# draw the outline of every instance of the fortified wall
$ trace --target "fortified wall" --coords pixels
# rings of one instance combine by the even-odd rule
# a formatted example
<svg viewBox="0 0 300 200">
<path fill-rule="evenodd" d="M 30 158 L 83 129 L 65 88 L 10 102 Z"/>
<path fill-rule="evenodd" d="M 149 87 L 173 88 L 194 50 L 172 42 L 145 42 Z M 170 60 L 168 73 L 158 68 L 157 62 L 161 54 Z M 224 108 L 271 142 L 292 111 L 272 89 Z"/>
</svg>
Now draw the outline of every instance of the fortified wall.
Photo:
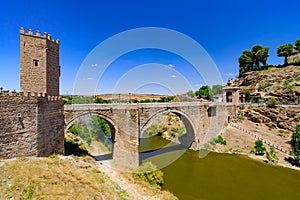
<svg viewBox="0 0 300 200">
<path fill-rule="evenodd" d="M 47 156 L 55 153 L 60 154 L 64 154 L 64 120 L 62 108 L 62 102 L 60 98 L 56 96 L 50 96 L 34 93 L 19 93 L 6 91 L 0 94 L 0 157 L 5 158 L 32 156 Z"/>
<path fill-rule="evenodd" d="M 22 27 L 20 33 L 20 93 L 4 91 L 0 94 L 0 158 L 6 158 L 30 156 L 47 156 L 55 153 L 60 154 L 64 154 L 64 124 L 63 105 L 59 95 L 59 78 L 60 74 L 59 57 L 59 40 L 52 40 L 50 35 L 46 33 L 42 37 L 38 30 L 34 36 L 31 29 L 26 34 Z"/>
</svg>

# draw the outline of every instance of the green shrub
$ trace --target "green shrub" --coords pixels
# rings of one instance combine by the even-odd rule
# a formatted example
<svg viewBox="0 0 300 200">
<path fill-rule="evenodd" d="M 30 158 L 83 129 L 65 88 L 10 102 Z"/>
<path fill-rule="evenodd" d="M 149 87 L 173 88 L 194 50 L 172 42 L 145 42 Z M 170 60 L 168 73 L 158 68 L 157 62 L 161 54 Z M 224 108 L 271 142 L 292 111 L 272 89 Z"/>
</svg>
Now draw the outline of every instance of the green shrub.
<svg viewBox="0 0 300 200">
<path fill-rule="evenodd" d="M 280 89 L 280 87 L 276 87 L 275 89 L 274 87 L 274 92 L 278 92 Z"/>
<path fill-rule="evenodd" d="M 264 154 L 266 150 L 267 149 L 263 146 L 263 142 L 261 140 L 257 140 L 255 143 L 254 150 L 255 148 L 255 154 L 260 155 L 264 155 Z"/>
<path fill-rule="evenodd" d="M 293 85 L 284 85 L 283 90 L 291 90 L 295 87 Z"/>
<path fill-rule="evenodd" d="M 276 107 L 274 106 L 278 105 L 278 103 L 276 99 L 275 98 L 271 98 L 267 100 L 267 106 L 270 107 Z"/>
<path fill-rule="evenodd" d="M 251 100 L 251 94 L 248 90 L 245 94 L 246 100 L 246 102 L 250 102 Z"/>
<path fill-rule="evenodd" d="M 300 60 L 294 60 L 294 61 L 287 63 L 290 65 L 299 64 L 300 62 Z"/>
<path fill-rule="evenodd" d="M 268 82 L 266 83 L 260 84 L 258 90 L 261 91 L 267 88 L 272 86 L 273 84 Z"/>
<path fill-rule="evenodd" d="M 277 155 L 276 154 L 275 149 L 272 147 L 270 147 L 270 152 L 266 151 L 266 158 L 267 158 L 269 162 L 276 163 L 277 163 L 278 159 Z"/>
<path fill-rule="evenodd" d="M 171 131 L 176 134 L 179 134 L 180 135 L 184 133 L 184 127 L 180 127 L 176 128 L 172 128 Z"/>
<path fill-rule="evenodd" d="M 241 121 L 242 120 L 244 120 L 244 116 L 241 114 L 240 113 L 237 117 L 237 119 Z"/>
<path fill-rule="evenodd" d="M 287 78 L 284 80 L 284 84 L 283 82 L 284 86 L 290 85 L 288 84 L 290 83 L 294 80 L 291 78 Z"/>
<path fill-rule="evenodd" d="M 262 98 L 261 97 L 260 93 L 259 96 L 258 96 L 253 99 L 253 103 L 260 103 Z"/>
<path fill-rule="evenodd" d="M 215 145 L 215 144 L 219 143 L 223 145 L 226 145 L 227 144 L 226 140 L 223 139 L 221 135 L 220 135 L 217 137 L 212 139 L 210 142 L 211 145 Z"/>
<path fill-rule="evenodd" d="M 299 123 L 296 127 L 295 131 L 292 135 L 291 141 L 290 142 L 292 149 L 292 155 L 293 155 L 295 160 L 299 162 L 297 163 L 300 163 L 300 125 Z"/>
<path fill-rule="evenodd" d="M 159 171 L 156 166 L 150 162 L 146 162 L 144 163 L 132 172 L 132 177 L 136 180 L 140 180 L 144 181 L 150 185 L 151 186 L 157 188 L 161 188 L 164 182 L 163 177 L 163 173 L 160 169 Z"/>
</svg>

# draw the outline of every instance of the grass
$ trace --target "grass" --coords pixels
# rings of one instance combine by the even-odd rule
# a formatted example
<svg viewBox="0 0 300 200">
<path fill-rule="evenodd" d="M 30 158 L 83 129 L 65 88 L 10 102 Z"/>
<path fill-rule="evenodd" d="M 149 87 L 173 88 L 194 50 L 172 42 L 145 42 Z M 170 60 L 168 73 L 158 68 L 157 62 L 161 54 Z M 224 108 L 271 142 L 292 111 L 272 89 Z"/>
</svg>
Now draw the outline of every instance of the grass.
<svg viewBox="0 0 300 200">
<path fill-rule="evenodd" d="M 273 84 L 268 82 L 266 83 L 264 83 L 260 84 L 258 90 L 261 91 L 262 91 L 267 88 L 272 86 Z"/>
<path fill-rule="evenodd" d="M 26 158 L 9 160 L 0 166 L 0 192 L 0 199 L 8 199 L 12 198 L 17 199 L 127 199 L 127 193 L 114 183 L 103 173 L 98 170 L 94 162 L 91 158 L 67 157 L 62 158 L 58 156 L 43 158 Z"/>
<path fill-rule="evenodd" d="M 276 93 L 282 88 L 278 87 L 275 87 L 274 89 L 274 93 L 275 91 Z"/>
<path fill-rule="evenodd" d="M 291 78 L 287 78 L 285 79 L 283 84 L 285 85 L 283 86 L 288 86 L 289 84 L 290 83 L 294 80 Z"/>
<path fill-rule="evenodd" d="M 284 89 L 282 90 L 289 91 L 295 88 L 295 86 L 293 85 L 284 85 L 283 88 Z"/>
<path fill-rule="evenodd" d="M 278 131 L 280 135 L 288 134 L 289 132 L 289 131 L 281 129 L 278 130 Z"/>
</svg>

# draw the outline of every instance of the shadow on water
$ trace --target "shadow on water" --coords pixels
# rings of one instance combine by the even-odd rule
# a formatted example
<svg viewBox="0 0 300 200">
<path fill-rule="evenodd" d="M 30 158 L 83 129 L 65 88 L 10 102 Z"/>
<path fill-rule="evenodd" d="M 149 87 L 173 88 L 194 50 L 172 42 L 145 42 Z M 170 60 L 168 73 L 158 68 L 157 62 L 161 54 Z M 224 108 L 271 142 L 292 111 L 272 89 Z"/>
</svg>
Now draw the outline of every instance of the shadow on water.
<svg viewBox="0 0 300 200">
<path fill-rule="evenodd" d="M 160 168 L 164 167 L 170 163 L 174 162 L 174 160 L 178 159 L 182 153 L 186 151 L 190 145 L 187 145 L 187 141 L 188 141 L 186 136 L 176 138 L 175 142 L 170 141 L 165 139 L 158 135 L 156 135 L 149 137 L 140 139 L 139 154 L 139 162 L 140 166 L 143 162 L 151 162 L 157 166 L 159 168 Z M 180 144 L 183 140 L 185 141 L 181 144 Z"/>
<path fill-rule="evenodd" d="M 174 145 L 166 147 L 154 149 L 146 151 L 140 152 L 139 157 L 140 155 L 140 160 L 144 160 L 148 158 L 162 154 L 168 153 L 180 150 L 186 149 L 187 148 L 179 144 L 175 145 Z"/>
</svg>

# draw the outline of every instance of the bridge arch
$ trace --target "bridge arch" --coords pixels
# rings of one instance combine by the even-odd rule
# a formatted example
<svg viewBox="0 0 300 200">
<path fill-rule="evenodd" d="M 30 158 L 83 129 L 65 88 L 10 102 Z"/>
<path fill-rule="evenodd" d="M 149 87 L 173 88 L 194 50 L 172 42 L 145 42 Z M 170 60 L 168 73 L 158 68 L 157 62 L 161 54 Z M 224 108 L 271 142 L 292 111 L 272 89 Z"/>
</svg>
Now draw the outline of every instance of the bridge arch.
<svg viewBox="0 0 300 200">
<path fill-rule="evenodd" d="M 141 126 L 140 130 L 139 137 L 141 137 L 141 134 L 145 131 L 148 126 L 156 117 L 166 113 L 172 113 L 180 117 L 186 129 L 186 135 L 187 137 L 184 143 L 181 144 L 189 148 L 195 141 L 196 133 L 196 129 L 194 124 L 192 120 L 187 113 L 183 112 L 182 110 L 170 109 L 165 109 L 156 112 L 149 117 L 146 122 L 142 125 Z"/>
<path fill-rule="evenodd" d="M 70 120 L 67 121 L 65 126 L 64 133 L 66 133 L 69 128 L 75 123 L 77 119 L 85 117 L 93 116 L 97 116 L 105 120 L 109 125 L 111 133 L 112 145 L 115 143 L 116 139 L 116 134 L 118 130 L 118 128 L 114 121 L 110 118 L 107 116 L 95 111 L 95 112 L 90 111 L 88 112 L 82 113 L 75 116 Z"/>
</svg>

